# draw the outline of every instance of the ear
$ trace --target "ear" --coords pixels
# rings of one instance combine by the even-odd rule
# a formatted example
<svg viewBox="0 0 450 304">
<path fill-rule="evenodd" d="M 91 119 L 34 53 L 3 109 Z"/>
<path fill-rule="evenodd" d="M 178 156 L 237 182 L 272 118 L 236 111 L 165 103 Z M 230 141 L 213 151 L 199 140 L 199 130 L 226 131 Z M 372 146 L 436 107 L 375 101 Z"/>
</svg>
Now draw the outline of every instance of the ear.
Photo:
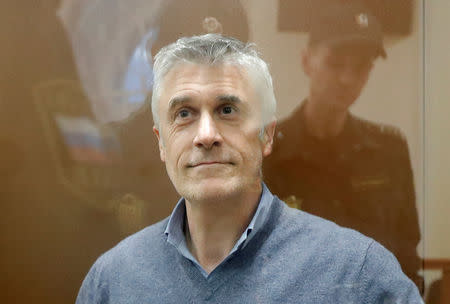
<svg viewBox="0 0 450 304">
<path fill-rule="evenodd" d="M 158 140 L 158 144 L 160 153 L 160 157 L 163 163 L 164 161 L 165 163 L 165 153 L 164 146 L 162 140 L 160 136 L 160 132 L 159 131 L 156 127 L 157 126 L 153 126 L 153 131 L 156 136 Z"/>
<path fill-rule="evenodd" d="M 301 50 L 301 64 L 304 72 L 309 78 L 310 74 L 310 67 L 311 63 L 310 52 L 309 48 L 308 48 Z"/>
<path fill-rule="evenodd" d="M 265 126 L 264 129 L 263 148 L 262 153 L 263 151 L 263 156 L 266 157 L 270 155 L 272 151 L 273 141 L 276 125 L 276 121 L 274 118 L 273 121 Z"/>
</svg>

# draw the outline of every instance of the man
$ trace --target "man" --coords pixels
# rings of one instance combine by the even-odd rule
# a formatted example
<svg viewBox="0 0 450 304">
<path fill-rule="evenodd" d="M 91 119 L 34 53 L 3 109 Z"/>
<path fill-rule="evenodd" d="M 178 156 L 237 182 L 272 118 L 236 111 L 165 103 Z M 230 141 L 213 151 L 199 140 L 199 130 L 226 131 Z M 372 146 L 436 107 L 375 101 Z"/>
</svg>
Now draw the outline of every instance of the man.
<svg viewBox="0 0 450 304">
<path fill-rule="evenodd" d="M 396 128 L 366 121 L 351 114 L 348 109 L 357 100 L 367 81 L 376 58 L 386 56 L 382 41 L 382 35 L 379 22 L 363 7 L 341 4 L 331 9 L 322 11 L 311 28 L 308 45 L 302 54 L 302 63 L 305 74 L 309 77 L 309 95 L 293 113 L 278 125 L 273 153 L 265 163 L 264 173 L 267 184 L 274 193 L 305 211 L 333 221 L 342 226 L 351 228 L 375 239 L 396 255 L 405 273 L 422 289 L 422 281 L 417 273 L 420 267 L 420 261 L 416 250 L 420 237 L 411 166 L 407 142 Z"/>
<path fill-rule="evenodd" d="M 270 155 L 275 125 L 274 115 L 276 106 L 271 79 L 266 63 L 260 59 L 251 45 L 215 34 L 184 38 L 162 49 L 156 56 L 154 67 L 155 77 L 152 100 L 152 109 L 155 125 L 154 130 L 159 142 L 160 155 L 175 188 L 182 197 L 170 217 L 129 237 L 99 258 L 89 272 L 83 283 L 76 303 L 199 303 L 210 301 L 216 303 L 376 303 L 387 301 L 394 303 L 422 303 L 419 293 L 414 285 L 402 272 L 393 255 L 376 242 L 352 230 L 341 228 L 330 222 L 290 208 L 272 194 L 263 183 L 261 169 L 263 157 Z"/>
</svg>

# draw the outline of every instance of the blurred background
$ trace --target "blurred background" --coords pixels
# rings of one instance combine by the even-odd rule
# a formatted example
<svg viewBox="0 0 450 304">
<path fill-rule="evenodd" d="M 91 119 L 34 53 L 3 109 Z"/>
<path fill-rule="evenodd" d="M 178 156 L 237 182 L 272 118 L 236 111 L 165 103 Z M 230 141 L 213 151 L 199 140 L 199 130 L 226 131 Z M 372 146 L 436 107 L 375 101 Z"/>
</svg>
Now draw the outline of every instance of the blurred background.
<svg viewBox="0 0 450 304">
<path fill-rule="evenodd" d="M 43 1 L 3 0 L 0 4 L 0 64 L 0 160 L 1 244 L 0 265 L 2 271 L 0 299 L 1 303 L 73 303 L 83 278 L 96 258 L 126 236 L 169 215 L 178 198 L 160 161 L 148 102 L 152 84 L 152 56 L 163 46 L 182 36 L 212 32 L 221 33 L 257 43 L 264 59 L 269 62 L 274 81 L 279 120 L 286 118 L 307 94 L 309 81 L 301 69 L 300 54 L 306 45 L 309 22 L 317 8 L 312 1 L 254 0 L 170 0 L 49 0 Z M 449 1 L 399 0 L 378 2 L 372 9 L 383 25 L 387 60 L 377 60 L 369 82 L 351 112 L 369 120 L 398 127 L 406 135 L 412 165 L 421 238 L 417 251 L 421 259 L 426 294 L 434 304 L 449 298 L 450 254 L 450 220 L 450 123 L 447 117 L 450 112 L 450 41 L 446 33 L 450 25 L 450 5 Z"/>
</svg>

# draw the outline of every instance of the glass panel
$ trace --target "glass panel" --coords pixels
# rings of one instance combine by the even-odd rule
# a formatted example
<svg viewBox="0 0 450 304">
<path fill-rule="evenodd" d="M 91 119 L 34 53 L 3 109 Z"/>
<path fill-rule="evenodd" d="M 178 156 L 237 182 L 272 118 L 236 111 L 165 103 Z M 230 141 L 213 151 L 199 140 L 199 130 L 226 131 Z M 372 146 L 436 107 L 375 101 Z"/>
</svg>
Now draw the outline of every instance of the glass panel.
<svg viewBox="0 0 450 304">
<path fill-rule="evenodd" d="M 450 244 L 447 233 L 450 229 L 450 224 L 447 216 L 450 211 L 449 199 L 450 195 L 448 184 L 450 168 L 450 138 L 449 125 L 447 117 L 450 107 L 448 102 L 450 94 L 448 83 L 450 67 L 450 39 L 441 30 L 449 25 L 450 3 L 443 1 L 424 1 L 424 12 L 425 21 L 424 34 L 425 71 L 424 75 L 425 93 L 425 180 L 424 195 L 425 201 L 424 224 L 424 232 L 425 280 L 427 288 L 427 298 L 429 303 L 446 303 L 450 301 Z"/>
<path fill-rule="evenodd" d="M 309 44 L 309 36 L 326 5 L 324 1 L 270 0 L 184 1 L 142 0 L 12 1 L 0 2 L 1 27 L 0 136 L 0 167 L 2 214 L 2 292 L 7 303 L 73 303 L 84 276 L 98 256 L 127 236 L 168 216 L 179 198 L 160 159 L 157 140 L 152 131 L 153 121 L 149 103 L 153 81 L 153 59 L 159 49 L 180 37 L 209 32 L 220 33 L 256 43 L 264 59 L 270 63 L 278 105 L 274 152 L 264 163 L 264 178 L 270 189 L 292 207 L 320 216 L 373 237 L 394 253 L 405 271 L 420 288 L 435 289 L 434 294 L 442 293 L 434 281 L 442 277 L 442 268 L 450 257 L 450 246 L 443 232 L 450 230 L 446 216 L 449 211 L 449 129 L 445 118 L 448 102 L 449 40 L 446 36 L 450 6 L 444 1 L 425 2 L 421 0 L 364 1 L 383 28 L 385 58 L 377 57 L 372 66 L 366 64 L 367 44 L 319 49 L 315 43 Z M 372 29 L 372 16 L 356 13 L 349 22 Z M 350 80 L 347 86 L 337 87 L 330 70 L 335 78 Z M 425 257 L 430 268 L 422 270 Z M 326 40 L 320 30 L 318 41 Z"/>
</svg>

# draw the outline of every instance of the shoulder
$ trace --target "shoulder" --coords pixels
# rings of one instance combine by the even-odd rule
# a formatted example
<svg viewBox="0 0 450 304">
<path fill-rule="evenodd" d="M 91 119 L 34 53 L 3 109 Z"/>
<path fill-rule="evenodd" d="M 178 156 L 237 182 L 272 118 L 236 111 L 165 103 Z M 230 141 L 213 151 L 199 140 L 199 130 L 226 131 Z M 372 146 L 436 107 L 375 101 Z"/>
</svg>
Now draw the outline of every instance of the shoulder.
<svg viewBox="0 0 450 304">
<path fill-rule="evenodd" d="M 132 291 L 132 284 L 136 282 L 141 276 L 152 277 L 153 274 L 158 274 L 160 259 L 157 258 L 166 255 L 164 236 L 164 230 L 167 223 L 168 219 L 150 226 L 128 237 L 109 250 L 99 257 L 90 269 L 83 282 L 78 294 L 76 303 L 106 303 L 115 302 L 110 299 L 122 296 L 121 291 L 127 288 Z M 145 274 L 140 270 L 146 269 Z"/>
<path fill-rule="evenodd" d="M 129 236 L 121 241 L 115 246 L 102 255 L 100 259 L 109 260 L 113 260 L 119 258 L 136 258 L 145 251 L 147 255 L 156 254 L 162 244 L 165 244 L 165 236 L 164 231 L 168 222 L 168 218 L 163 220 L 145 228 Z"/>
<path fill-rule="evenodd" d="M 281 260 L 279 264 L 288 262 L 289 266 L 284 268 L 286 275 L 299 276 L 299 280 L 312 288 L 328 290 L 330 286 L 336 287 L 340 285 L 344 289 L 361 291 L 361 298 L 369 299 L 368 303 L 377 303 L 382 300 L 383 295 L 393 299 L 409 299 L 414 301 L 408 303 L 420 303 L 420 296 L 415 286 L 402 271 L 400 266 L 394 255 L 374 240 L 363 235 L 357 231 L 339 226 L 332 222 L 284 205 L 281 209 L 280 215 L 275 228 L 275 236 L 272 240 L 273 248 L 269 248 L 273 259 L 275 255 Z M 282 201 L 278 200 L 274 203 L 282 204 Z M 308 278 L 306 283 L 304 277 Z"/>
<path fill-rule="evenodd" d="M 352 115 L 351 114 L 351 119 L 354 125 L 354 127 L 359 129 L 364 135 L 374 137 L 380 140 L 387 140 L 397 142 L 406 143 L 406 138 L 402 131 L 397 127 L 387 124 L 371 121 Z"/>
<path fill-rule="evenodd" d="M 311 235 L 317 240 L 329 241 L 333 240 L 337 243 L 343 244 L 343 242 L 348 243 L 352 243 L 366 249 L 373 240 L 352 229 L 342 227 L 331 221 L 308 213 L 297 209 L 286 206 L 285 215 L 286 224 L 290 224 L 288 228 L 294 228 L 294 230 L 300 230 L 304 233 Z"/>
<path fill-rule="evenodd" d="M 280 200 L 278 201 L 283 205 L 278 225 L 276 230 L 280 233 L 284 235 L 283 238 L 288 239 L 292 247 L 301 248 L 304 254 L 309 254 L 313 256 L 320 252 L 321 253 L 316 262 L 327 264 L 327 260 L 334 260 L 337 264 L 350 266 L 347 261 L 358 259 L 362 263 L 366 252 L 373 240 L 354 230 L 342 227 L 333 222 L 297 209 L 291 208 L 286 205 Z"/>
<path fill-rule="evenodd" d="M 369 303 L 377 303 L 383 300 L 392 303 L 423 303 L 419 292 L 415 284 L 403 273 L 400 265 L 394 255 L 377 242 L 373 242 L 367 251 L 364 263 L 361 269 L 358 277 L 363 287 L 362 291 Z"/>
<path fill-rule="evenodd" d="M 269 170 L 269 167 L 276 166 L 276 162 L 283 161 L 289 158 L 293 155 L 296 155 L 302 140 L 302 126 L 301 121 L 300 114 L 299 110 L 295 110 L 289 117 L 281 121 L 278 121 L 276 126 L 272 148 L 272 153 L 265 159 L 263 164 L 266 171 Z"/>
<path fill-rule="evenodd" d="M 362 147 L 367 149 L 361 151 L 376 151 L 376 159 L 394 163 L 399 162 L 404 165 L 409 162 L 409 148 L 407 140 L 403 133 L 399 128 L 389 125 L 371 121 L 351 115 L 351 121 L 353 125 L 354 133 L 358 135 L 359 140 L 362 144 Z"/>
<path fill-rule="evenodd" d="M 167 245 L 164 231 L 168 221 L 168 217 L 166 219 L 147 227 L 140 231 L 124 239 L 115 246 L 101 255 L 95 262 L 90 271 L 106 279 L 109 277 L 119 273 L 127 273 L 132 268 L 145 265 L 151 267 L 150 263 L 156 263 L 165 250 Z"/>
</svg>

